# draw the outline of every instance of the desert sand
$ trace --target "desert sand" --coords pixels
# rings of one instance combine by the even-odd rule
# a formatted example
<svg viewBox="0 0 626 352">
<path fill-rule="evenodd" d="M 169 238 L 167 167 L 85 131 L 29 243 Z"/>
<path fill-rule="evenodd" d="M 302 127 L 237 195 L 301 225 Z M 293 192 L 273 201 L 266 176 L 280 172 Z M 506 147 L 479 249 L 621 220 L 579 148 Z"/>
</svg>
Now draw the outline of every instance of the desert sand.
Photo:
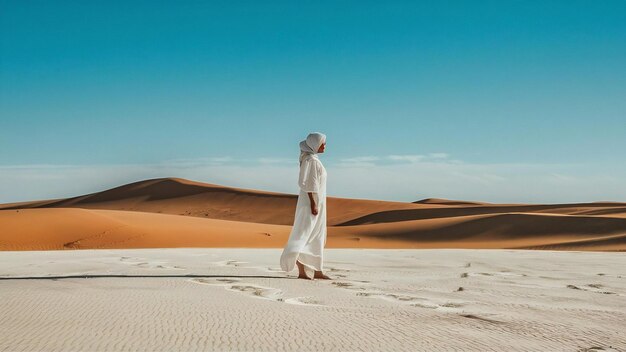
<svg viewBox="0 0 626 352">
<path fill-rule="evenodd" d="M 6 204 L 0 204 L 0 250 L 41 250 L 188 247 L 281 248 L 286 243 L 295 213 L 296 195 L 229 187 L 175 178 L 161 178 L 137 182 L 91 194 L 69 198 Z M 571 204 L 498 204 L 430 198 L 413 202 L 398 202 L 328 197 L 328 233 L 327 248 L 435 248 L 543 249 L 564 250 L 623 251 L 626 247 L 626 203 L 602 202 Z"/>
<path fill-rule="evenodd" d="M 37 251 L 11 251 L 0 254 L 0 351 L 185 351 L 208 350 L 231 351 L 450 351 L 626 351 L 626 271 L 626 257 L 620 253 L 501 250 L 326 249 L 325 270 L 334 280 L 302 280 L 280 270 L 278 263 L 280 249 L 179 248 L 175 249 L 156 249 Z"/>
</svg>

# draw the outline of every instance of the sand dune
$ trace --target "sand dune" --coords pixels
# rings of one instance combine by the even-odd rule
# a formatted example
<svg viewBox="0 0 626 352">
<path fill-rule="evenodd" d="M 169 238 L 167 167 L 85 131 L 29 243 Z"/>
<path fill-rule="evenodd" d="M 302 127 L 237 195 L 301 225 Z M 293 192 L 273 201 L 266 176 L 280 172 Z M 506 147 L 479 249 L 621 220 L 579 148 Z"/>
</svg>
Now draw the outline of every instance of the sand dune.
<svg viewBox="0 0 626 352">
<path fill-rule="evenodd" d="M 555 249 L 582 250 L 588 249 L 601 250 L 623 250 L 626 244 L 626 219 L 601 217 L 533 214 L 532 213 L 509 213 L 505 214 L 489 214 L 382 223 L 367 225 L 346 226 L 348 232 L 360 237 L 377 238 L 382 241 L 392 239 L 416 244 L 415 248 L 517 248 L 542 247 Z"/>
<path fill-rule="evenodd" d="M 181 215 L 217 219 L 285 225 L 292 225 L 293 221 L 297 195 L 228 187 L 176 178 L 162 178 L 137 182 L 96 193 L 64 199 L 16 203 L 0 205 L 0 210 L 43 208 L 74 208 L 124 210 Z M 411 208 L 416 206 L 410 203 L 328 197 L 329 207 L 328 222 L 330 226 L 376 211 Z"/>
<path fill-rule="evenodd" d="M 162 178 L 137 182 L 95 193 L 70 198 L 5 204 L 0 206 L 0 250 L 182 247 L 282 247 L 291 231 L 297 195 L 228 187 L 176 178 Z M 411 203 L 328 197 L 328 248 L 530 248 L 537 249 L 626 250 L 626 203 L 602 202 L 571 204 L 495 204 L 431 198 Z"/>
<path fill-rule="evenodd" d="M 614 206 L 613 204 L 601 203 L 581 203 L 577 204 L 530 205 L 476 205 L 463 207 L 457 206 L 436 207 L 408 209 L 397 209 L 371 213 L 336 225 L 341 226 L 404 221 L 421 219 L 444 218 L 473 215 L 487 214 L 528 213 L 536 213 L 562 215 L 589 215 L 626 218 L 626 211 L 624 206 Z"/>
<path fill-rule="evenodd" d="M 287 238 L 289 227 L 282 225 L 262 224 L 213 219 L 205 219 L 165 214 L 112 210 L 102 210 L 71 208 L 53 208 L 51 209 L 29 209 L 0 211 L 0 222 L 3 234 L 0 238 L 0 248 L 7 250 L 25 250 L 82 249 L 174 247 L 237 247 L 244 243 L 249 243 L 257 247 L 278 247 L 278 241 Z M 10 232 L 10 236 L 3 235 Z"/>
</svg>

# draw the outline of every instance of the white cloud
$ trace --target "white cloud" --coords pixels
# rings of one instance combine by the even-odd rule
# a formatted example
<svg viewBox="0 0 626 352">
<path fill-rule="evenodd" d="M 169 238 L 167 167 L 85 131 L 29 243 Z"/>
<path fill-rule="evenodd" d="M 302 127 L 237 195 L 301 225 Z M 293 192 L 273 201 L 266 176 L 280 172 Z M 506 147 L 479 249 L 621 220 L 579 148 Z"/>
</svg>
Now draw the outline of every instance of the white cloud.
<svg viewBox="0 0 626 352">
<path fill-rule="evenodd" d="M 342 167 L 352 167 L 359 166 L 364 167 L 371 166 L 375 166 L 377 161 L 379 161 L 381 158 L 377 156 L 356 156 L 358 157 L 344 158 L 340 159 L 338 163 L 335 164 L 335 166 Z"/>
<path fill-rule="evenodd" d="M 329 158 L 323 161 L 328 172 L 328 194 L 332 196 L 387 200 L 410 201 L 431 197 L 509 203 L 548 203 L 598 201 L 603 200 L 626 201 L 626 166 L 614 165 L 609 169 L 605 166 L 574 164 L 528 164 L 516 163 L 484 164 L 455 162 L 448 157 L 429 155 L 418 159 L 415 155 L 394 156 L 360 156 L 333 161 Z M 297 194 L 298 163 L 290 159 L 265 157 L 244 161 L 229 157 L 215 157 L 198 159 L 177 159 L 154 164 L 112 165 L 22 165 L 0 166 L 0 203 L 75 196 L 98 191 L 145 179 L 161 177 L 179 177 L 213 184 Z"/>
<path fill-rule="evenodd" d="M 369 166 L 384 165 L 396 163 L 409 163 L 432 162 L 446 162 L 449 155 L 445 153 L 431 153 L 426 155 L 416 154 L 409 154 L 399 155 L 395 154 L 383 156 L 360 156 L 348 158 L 342 158 L 335 166 L 346 167 L 362 166 L 364 167 Z"/>
<path fill-rule="evenodd" d="M 346 161 L 351 162 L 349 161 L 360 162 L 367 162 L 380 160 L 380 157 L 376 156 L 362 156 L 358 157 L 348 158 L 340 159 L 345 162 Z"/>
<path fill-rule="evenodd" d="M 391 160 L 397 161 L 418 162 L 424 160 L 425 157 L 422 155 L 388 155 L 387 158 Z"/>
<path fill-rule="evenodd" d="M 426 155 L 417 154 L 403 155 L 390 155 L 386 156 L 386 159 L 394 161 L 415 163 L 422 162 L 432 162 L 430 161 L 438 162 L 442 162 L 446 161 L 450 156 L 446 153 L 430 153 Z"/>
<path fill-rule="evenodd" d="M 264 164 L 290 164 L 297 163 L 297 161 L 292 158 L 287 158 L 267 157 L 262 157 L 255 159 L 258 162 Z"/>
<path fill-rule="evenodd" d="M 446 153 L 430 153 L 429 156 L 430 158 L 439 159 L 444 159 L 449 157 L 450 156 Z"/>
<path fill-rule="evenodd" d="M 166 166 L 171 166 L 175 165 L 181 167 L 192 167 L 200 165 L 221 165 L 229 163 L 234 161 L 233 157 L 227 156 L 222 156 L 220 157 L 210 157 L 188 158 L 182 158 L 165 160 L 159 164 Z"/>
</svg>

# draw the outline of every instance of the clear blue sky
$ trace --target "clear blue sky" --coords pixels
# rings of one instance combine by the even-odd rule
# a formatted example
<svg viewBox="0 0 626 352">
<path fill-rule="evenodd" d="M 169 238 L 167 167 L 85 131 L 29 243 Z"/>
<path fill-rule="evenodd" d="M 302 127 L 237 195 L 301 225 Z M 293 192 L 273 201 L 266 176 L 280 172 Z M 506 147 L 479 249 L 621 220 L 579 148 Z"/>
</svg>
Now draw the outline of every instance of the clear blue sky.
<svg viewBox="0 0 626 352">
<path fill-rule="evenodd" d="M 467 164 L 582 164 L 598 170 L 626 160 L 626 1 L 352 1 L 0 1 L 0 165 L 61 164 L 81 165 L 158 163 L 164 160 L 221 157 L 245 158 L 254 157 L 297 158 L 298 143 L 309 131 L 321 131 L 328 135 L 327 157 L 328 162 L 363 156 L 444 153 Z"/>
</svg>

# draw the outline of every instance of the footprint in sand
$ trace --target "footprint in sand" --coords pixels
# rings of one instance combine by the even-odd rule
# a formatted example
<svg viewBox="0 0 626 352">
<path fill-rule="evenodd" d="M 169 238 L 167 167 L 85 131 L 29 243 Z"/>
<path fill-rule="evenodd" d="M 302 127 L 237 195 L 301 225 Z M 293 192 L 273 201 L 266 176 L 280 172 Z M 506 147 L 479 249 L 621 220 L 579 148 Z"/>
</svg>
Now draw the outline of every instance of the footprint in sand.
<svg viewBox="0 0 626 352">
<path fill-rule="evenodd" d="M 284 271 L 280 268 L 267 267 L 267 269 L 263 269 L 264 271 L 271 272 L 280 272 Z"/>
<path fill-rule="evenodd" d="M 247 264 L 248 262 L 243 261 L 231 260 L 226 260 L 224 261 L 212 262 L 208 264 L 210 264 L 214 266 L 225 266 L 238 267 L 242 267 L 243 264 Z"/>
<path fill-rule="evenodd" d="M 462 310 L 460 308 L 465 307 L 465 302 L 459 302 L 441 301 L 437 302 L 433 300 L 421 297 L 418 297 L 410 295 L 385 292 L 381 291 L 367 291 L 365 292 L 359 292 L 355 295 L 360 296 L 377 298 L 396 303 L 409 305 L 414 307 L 430 309 L 435 309 L 448 312 L 458 312 Z"/>
<path fill-rule="evenodd" d="M 239 279 L 215 279 L 196 278 L 188 280 L 193 283 L 217 286 L 221 286 L 228 290 L 232 291 L 245 293 L 255 297 L 275 301 L 282 301 L 283 292 L 279 289 L 241 282 Z"/>
<path fill-rule="evenodd" d="M 500 324 L 504 322 L 500 321 L 483 317 L 472 314 L 460 314 L 460 316 L 465 318 L 472 319 L 489 323 L 494 324 Z"/>
<path fill-rule="evenodd" d="M 121 263 L 145 269 L 170 269 L 185 270 L 184 267 L 177 266 L 167 265 L 168 262 L 162 261 L 148 261 L 145 258 L 129 257 L 124 256 L 119 258 Z"/>
<path fill-rule="evenodd" d="M 319 300 L 314 297 L 296 297 L 292 298 L 289 298 L 284 300 L 285 303 L 297 305 L 314 306 L 325 306 L 322 301 Z"/>
<path fill-rule="evenodd" d="M 481 275 L 493 276 L 504 277 L 527 277 L 527 275 L 522 273 L 517 273 L 506 270 L 502 270 L 502 271 L 491 273 L 478 273 Z"/>
<path fill-rule="evenodd" d="M 494 272 L 490 273 L 486 272 L 468 273 L 466 272 L 461 274 L 460 278 L 477 277 L 501 277 L 505 278 L 514 277 L 524 277 L 528 276 L 525 274 L 521 274 L 508 271 L 504 270 L 506 271 Z"/>
<path fill-rule="evenodd" d="M 234 266 L 238 267 L 242 265 L 242 264 L 246 264 L 249 262 L 233 260 L 229 260 L 227 261 L 226 261 L 225 265 L 230 266 Z"/>
<path fill-rule="evenodd" d="M 300 297 L 284 298 L 284 294 L 282 290 L 275 288 L 242 282 L 238 279 L 222 278 L 214 279 L 196 278 L 188 280 L 189 281 L 197 284 L 201 284 L 224 287 L 227 290 L 246 294 L 252 297 L 273 301 L 297 305 L 318 306 L 324 306 L 323 302 L 312 296 Z"/>
<path fill-rule="evenodd" d="M 253 266 L 243 266 L 243 264 L 249 264 L 249 262 L 233 260 L 226 260 L 222 261 L 208 263 L 212 266 L 235 267 L 246 269 L 252 269 L 267 273 L 284 273 L 281 267 Z"/>
<path fill-rule="evenodd" d="M 351 271 L 347 269 L 343 269 L 334 267 L 328 267 L 325 269 L 331 272 L 349 272 Z"/>
<path fill-rule="evenodd" d="M 618 352 L 618 350 L 611 347 L 601 347 L 593 346 L 595 347 L 585 348 L 578 350 L 580 352 Z"/>
<path fill-rule="evenodd" d="M 332 273 L 331 276 L 342 278 L 348 277 L 346 274 L 350 273 L 350 270 L 333 267 L 327 267 L 324 269 L 327 273 L 328 272 Z"/>
<path fill-rule="evenodd" d="M 335 281 L 331 282 L 331 284 L 337 287 L 342 288 L 353 290 L 365 290 L 366 288 L 362 286 L 366 286 L 370 283 L 367 281 L 358 281 L 354 280 L 354 281 L 343 280 L 341 281 Z"/>
<path fill-rule="evenodd" d="M 227 289 L 241 292 L 251 294 L 252 296 L 275 301 L 282 301 L 283 292 L 279 289 L 250 284 L 245 284 L 241 283 L 228 286 Z"/>
<path fill-rule="evenodd" d="M 581 287 L 573 285 L 572 286 L 571 284 L 566 286 L 566 288 L 577 290 L 593 292 L 603 294 L 617 294 L 614 292 L 612 292 L 604 290 L 602 285 L 600 284 L 589 284 L 585 286 L 587 287 Z"/>
<path fill-rule="evenodd" d="M 352 285 L 354 284 L 343 282 L 332 282 L 332 284 L 338 287 L 342 287 L 346 288 L 354 286 Z"/>
</svg>

